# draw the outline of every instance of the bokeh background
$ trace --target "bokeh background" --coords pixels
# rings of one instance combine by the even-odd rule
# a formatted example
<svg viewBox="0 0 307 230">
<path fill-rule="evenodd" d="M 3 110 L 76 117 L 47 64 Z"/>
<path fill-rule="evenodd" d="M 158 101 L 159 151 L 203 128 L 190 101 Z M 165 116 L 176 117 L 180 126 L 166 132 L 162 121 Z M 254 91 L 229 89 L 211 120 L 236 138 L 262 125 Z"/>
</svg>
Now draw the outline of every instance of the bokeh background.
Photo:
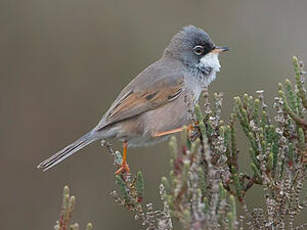
<svg viewBox="0 0 307 230">
<path fill-rule="evenodd" d="M 89 221 L 93 222 L 95 229 L 140 229 L 140 223 L 135 222 L 133 217 L 114 203 L 109 194 L 114 187 L 112 157 L 96 143 L 91 145 L 51 171 L 44 173 L 36 169 L 36 165 L 51 154 L 70 143 L 93 127 L 120 91 L 134 76 L 159 57 L 173 35 L 185 25 L 192 24 L 205 29 L 217 44 L 231 46 L 231 52 L 221 57 L 222 69 L 217 79 L 210 87 L 211 94 L 215 91 L 224 92 L 224 115 L 226 119 L 230 111 L 234 96 L 247 92 L 254 96 L 256 90 L 263 89 L 269 105 L 276 94 L 277 82 L 293 75 L 291 64 L 291 56 L 298 55 L 307 61 L 307 13 L 307 0 L 269 0 L 271 1 L 237 0 L 210 1 L 204 0 L 178 0 L 130 1 L 108 0 L 29 0 L 25 1 L 11 0 L 0 0 L 0 7 L 0 175 L 0 229 L 52 229 L 60 209 L 62 188 L 66 184 L 70 185 L 73 194 L 77 194 L 77 208 L 74 217 L 83 227 Z M 152 147 L 129 150 L 128 160 L 133 171 L 142 170 L 145 178 L 145 200 L 154 202 L 154 207 L 160 208 L 158 184 L 162 175 L 167 175 L 169 156 L 166 142 Z M 251 207 L 259 206 L 262 196 L 255 186 L 247 197 Z M 248 168 L 248 160 L 244 138 L 242 139 L 241 164 L 242 169 Z M 117 143 L 114 148 L 121 148 Z"/>
</svg>

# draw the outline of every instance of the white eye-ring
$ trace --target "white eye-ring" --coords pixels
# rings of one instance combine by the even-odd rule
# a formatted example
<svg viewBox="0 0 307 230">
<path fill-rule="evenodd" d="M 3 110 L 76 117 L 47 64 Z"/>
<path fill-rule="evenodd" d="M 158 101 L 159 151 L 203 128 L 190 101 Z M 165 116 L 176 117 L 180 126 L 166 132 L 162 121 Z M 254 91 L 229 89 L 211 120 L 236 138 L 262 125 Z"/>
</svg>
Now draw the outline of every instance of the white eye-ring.
<svg viewBox="0 0 307 230">
<path fill-rule="evenodd" d="M 197 46 L 196 46 L 193 48 L 193 52 L 197 55 L 202 55 L 204 51 L 204 47 L 199 45 Z"/>
</svg>

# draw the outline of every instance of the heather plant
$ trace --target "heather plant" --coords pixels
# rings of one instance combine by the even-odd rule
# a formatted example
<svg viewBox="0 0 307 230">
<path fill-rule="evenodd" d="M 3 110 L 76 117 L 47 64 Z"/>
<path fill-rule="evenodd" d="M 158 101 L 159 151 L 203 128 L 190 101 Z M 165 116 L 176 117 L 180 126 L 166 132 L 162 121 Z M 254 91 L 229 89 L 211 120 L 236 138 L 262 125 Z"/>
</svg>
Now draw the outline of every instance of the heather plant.
<svg viewBox="0 0 307 230">
<path fill-rule="evenodd" d="M 71 195 L 70 194 L 70 190 L 68 186 L 65 186 L 63 190 L 62 205 L 59 220 L 56 221 L 56 225 L 54 227 L 55 230 L 78 230 L 80 229 L 78 223 L 71 223 L 72 213 L 74 211 L 75 207 L 76 200 L 75 196 Z M 88 230 L 92 230 L 93 228 L 92 224 L 90 223 L 88 223 L 85 229 Z"/>
<path fill-rule="evenodd" d="M 278 93 L 270 110 L 264 99 L 264 92 L 259 90 L 255 98 L 247 94 L 234 98 L 233 110 L 226 122 L 221 118 L 223 94 L 215 92 L 213 102 L 209 104 L 208 91 L 204 91 L 204 106 L 197 105 L 191 115 L 193 119 L 193 127 L 187 127 L 180 135 L 171 137 L 169 141 L 170 153 L 170 166 L 168 175 L 162 176 L 159 191 L 163 209 L 155 210 L 152 203 L 145 203 L 144 190 L 146 180 L 140 171 L 134 174 L 124 172 L 114 177 L 118 188 L 110 193 L 116 203 L 134 214 L 136 220 L 140 221 L 142 229 L 173 230 L 175 222 L 181 224 L 183 229 L 201 230 L 222 229 L 307 229 L 307 223 L 297 223 L 296 218 L 303 213 L 307 203 L 307 195 L 303 191 L 304 183 L 306 179 L 307 150 L 306 146 L 307 138 L 307 121 L 305 117 L 307 105 L 307 97 L 303 78 L 305 74 L 303 63 L 293 56 L 294 73 L 295 77 L 293 83 L 288 79 L 283 83 L 278 83 Z M 256 186 L 262 189 L 264 206 L 252 208 L 246 200 L 246 194 Z M 102 145 L 114 156 L 114 165 L 119 169 L 121 161 L 121 153 L 113 150 L 111 144 L 103 141 Z M 238 132 L 242 132 L 248 145 L 249 153 L 244 152 L 237 143 Z M 249 155 L 249 173 L 240 169 L 240 158 L 242 154 Z M 62 216 L 71 216 L 66 211 L 62 211 Z M 243 214 L 238 214 L 241 208 Z"/>
<path fill-rule="evenodd" d="M 283 84 L 278 84 L 278 94 L 274 99 L 273 109 L 274 113 L 270 113 L 264 99 L 264 91 L 258 90 L 256 99 L 246 94 L 241 97 L 235 97 L 233 110 L 228 121 L 223 121 L 221 117 L 222 105 L 222 94 L 214 94 L 214 102 L 210 104 L 208 98 L 208 92 L 204 92 L 205 106 L 196 106 L 194 114 L 193 128 L 186 128 L 180 138 L 172 137 L 169 142 L 170 150 L 170 168 L 169 175 L 161 178 L 160 191 L 161 200 L 163 204 L 163 210 L 153 210 L 151 203 L 144 205 L 144 185 L 145 181 L 140 171 L 134 176 L 130 174 L 123 174 L 116 176 L 118 190 L 111 193 L 117 203 L 135 214 L 135 218 L 141 222 L 145 229 L 173 229 L 173 221 L 180 222 L 184 229 L 198 230 L 203 229 L 303 229 L 307 227 L 307 223 L 296 224 L 295 218 L 301 214 L 306 205 L 306 194 L 303 194 L 303 187 L 306 175 L 307 151 L 306 153 L 307 123 L 305 116 L 307 105 L 307 98 L 304 83 L 304 76 L 303 63 L 293 56 L 293 63 L 295 75 L 294 83 L 287 79 Z M 243 131 L 249 145 L 250 167 L 252 173 L 248 174 L 240 170 L 239 160 L 241 153 L 236 139 L 239 131 Z M 264 206 L 250 209 L 244 195 L 254 186 L 260 186 L 263 191 Z M 115 164 L 119 165 L 121 156 L 119 152 L 114 152 L 108 144 L 109 151 L 114 155 Z M 238 216 L 237 209 L 242 209 L 245 215 Z"/>
</svg>

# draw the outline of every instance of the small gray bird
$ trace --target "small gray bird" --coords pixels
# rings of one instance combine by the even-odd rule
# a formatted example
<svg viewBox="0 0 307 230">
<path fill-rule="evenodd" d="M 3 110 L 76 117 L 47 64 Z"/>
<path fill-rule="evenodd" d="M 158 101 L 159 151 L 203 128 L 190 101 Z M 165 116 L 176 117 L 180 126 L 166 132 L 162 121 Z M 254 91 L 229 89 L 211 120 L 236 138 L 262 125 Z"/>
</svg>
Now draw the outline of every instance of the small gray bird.
<svg viewBox="0 0 307 230">
<path fill-rule="evenodd" d="M 129 172 L 129 168 L 127 162 L 127 147 L 134 146 L 142 146 L 155 143 L 167 139 L 170 135 L 182 131 L 184 125 L 192 124 L 190 112 L 198 101 L 201 93 L 215 78 L 221 67 L 218 58 L 218 54 L 229 49 L 226 47 L 219 47 L 214 44 L 207 33 L 201 29 L 191 25 L 185 27 L 172 38 L 167 48 L 165 49 L 161 58 L 149 66 L 135 78 L 124 88 L 97 125 L 93 129 L 70 145 L 61 150 L 39 164 L 38 167 L 46 171 L 89 144 L 97 140 L 116 139 L 123 141 L 123 158 L 121 168 L 118 169 L 116 173 Z"/>
</svg>

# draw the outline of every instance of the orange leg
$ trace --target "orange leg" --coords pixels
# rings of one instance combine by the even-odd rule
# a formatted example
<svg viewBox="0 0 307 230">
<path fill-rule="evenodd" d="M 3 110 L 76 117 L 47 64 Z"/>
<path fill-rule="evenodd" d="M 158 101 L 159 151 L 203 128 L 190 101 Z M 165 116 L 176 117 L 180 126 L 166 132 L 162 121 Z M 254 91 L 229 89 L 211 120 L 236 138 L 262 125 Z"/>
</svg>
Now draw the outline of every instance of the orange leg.
<svg viewBox="0 0 307 230">
<path fill-rule="evenodd" d="M 174 134 L 180 132 L 181 132 L 185 129 L 183 127 L 175 129 L 162 132 L 158 133 L 157 132 L 154 136 L 153 134 L 154 137 L 159 137 L 167 135 Z M 198 122 L 194 122 L 193 124 L 189 124 L 187 127 L 188 132 L 191 133 L 193 131 L 194 127 L 198 125 Z"/>
<path fill-rule="evenodd" d="M 126 141 L 124 142 L 123 143 L 123 155 L 121 167 L 114 173 L 117 175 L 121 173 L 121 172 L 125 172 L 129 173 L 130 171 L 129 167 L 127 163 L 127 147 L 128 145 Z"/>
<path fill-rule="evenodd" d="M 178 128 L 176 129 L 170 130 L 158 133 L 155 134 L 154 137 L 158 137 L 167 135 L 172 134 L 179 132 L 180 132 L 184 129 L 182 128 Z"/>
</svg>

